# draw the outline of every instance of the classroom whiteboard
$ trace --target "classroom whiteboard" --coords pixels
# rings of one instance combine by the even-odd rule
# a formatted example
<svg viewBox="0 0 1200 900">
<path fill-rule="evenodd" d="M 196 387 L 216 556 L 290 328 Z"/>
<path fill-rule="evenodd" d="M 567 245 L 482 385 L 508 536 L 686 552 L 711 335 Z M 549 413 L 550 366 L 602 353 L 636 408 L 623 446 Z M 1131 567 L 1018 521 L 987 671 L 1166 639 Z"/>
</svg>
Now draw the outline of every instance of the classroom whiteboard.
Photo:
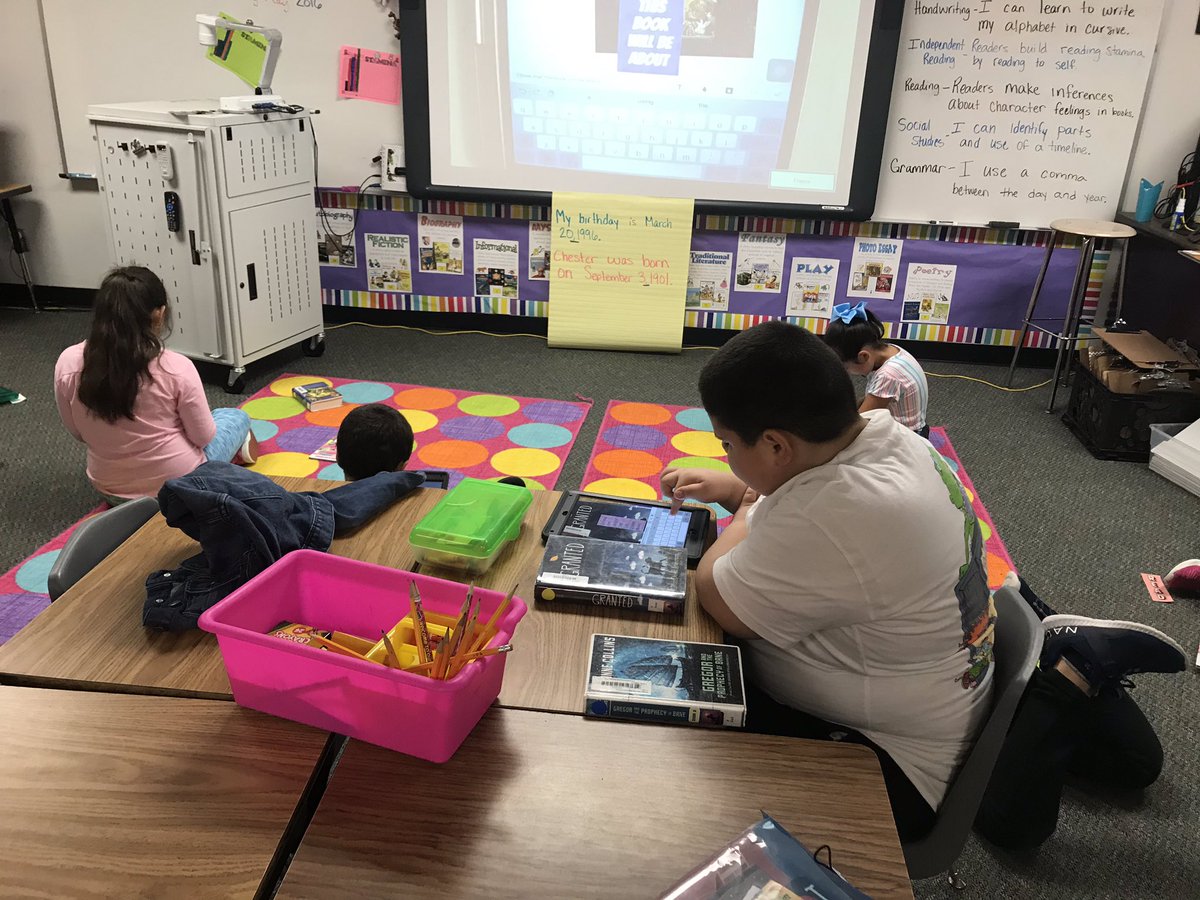
<svg viewBox="0 0 1200 900">
<path fill-rule="evenodd" d="M 196 13 L 222 13 L 281 31 L 284 39 L 272 86 L 288 102 L 321 112 L 313 118 L 319 146 L 319 183 L 324 186 L 356 186 L 379 167 L 371 161 L 385 144 L 403 144 L 401 106 L 338 98 L 338 58 L 342 44 L 398 54 L 399 48 L 384 0 L 221 0 L 207 4 L 157 0 L 40 0 L 61 135 L 69 172 L 96 174 L 98 162 L 85 109 L 91 104 L 180 99 L 211 99 L 254 92 L 234 75 L 208 60 L 197 38 Z"/>
<path fill-rule="evenodd" d="M 906 4 L 874 220 L 913 222 L 947 221 L 978 226 L 996 220 L 1020 223 L 1021 227 L 1043 227 L 1059 217 L 1111 219 L 1117 210 L 1146 87 L 1163 9 L 1163 0 L 1089 0 L 1002 2 L 995 0 L 915 0 Z"/>
</svg>

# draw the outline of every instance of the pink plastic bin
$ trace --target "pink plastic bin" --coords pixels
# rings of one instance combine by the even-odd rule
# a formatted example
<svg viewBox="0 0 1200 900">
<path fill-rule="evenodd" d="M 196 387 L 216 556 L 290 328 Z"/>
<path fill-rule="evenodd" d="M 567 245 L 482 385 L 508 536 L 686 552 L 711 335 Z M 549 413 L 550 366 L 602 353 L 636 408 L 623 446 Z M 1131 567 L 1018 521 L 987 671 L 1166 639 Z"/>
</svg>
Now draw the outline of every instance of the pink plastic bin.
<svg viewBox="0 0 1200 900">
<path fill-rule="evenodd" d="M 283 621 L 300 622 L 318 629 L 339 630 L 371 639 L 410 613 L 409 581 L 417 582 L 426 609 L 457 617 L 467 591 L 464 584 L 307 550 L 292 552 L 205 612 L 199 619 L 200 628 L 216 634 L 236 703 L 435 762 L 448 761 L 500 692 L 506 654 L 487 656 L 466 666 L 453 680 L 443 682 L 269 636 L 267 632 Z M 506 644 L 528 607 L 515 596 L 497 624 L 498 633 L 490 645 Z M 476 589 L 482 623 L 487 621 L 503 599 L 502 593 Z"/>
</svg>

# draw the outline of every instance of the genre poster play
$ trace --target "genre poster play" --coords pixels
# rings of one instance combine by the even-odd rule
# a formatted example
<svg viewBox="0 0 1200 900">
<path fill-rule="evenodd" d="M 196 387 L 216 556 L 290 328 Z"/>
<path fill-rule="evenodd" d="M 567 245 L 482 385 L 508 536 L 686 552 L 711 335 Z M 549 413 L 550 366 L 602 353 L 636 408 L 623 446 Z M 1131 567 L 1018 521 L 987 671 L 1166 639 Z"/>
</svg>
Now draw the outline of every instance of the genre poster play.
<svg viewBox="0 0 1200 900">
<path fill-rule="evenodd" d="M 948 324 L 957 266 L 921 263 L 909 263 L 902 306 L 901 321 L 943 325 Z"/>
<path fill-rule="evenodd" d="M 529 252 L 528 263 L 529 267 L 528 278 L 533 279 L 547 280 L 551 258 L 551 222 L 529 221 Z"/>
<path fill-rule="evenodd" d="M 783 274 L 786 236 L 781 234 L 739 233 L 738 238 L 735 283 L 735 290 L 741 292 L 760 292 L 779 293 L 783 282 Z"/>
<path fill-rule="evenodd" d="M 789 272 L 786 314 L 791 316 L 829 319 L 835 295 L 840 263 L 838 259 L 797 257 L 792 259 Z"/>
<path fill-rule="evenodd" d="M 891 300 L 895 298 L 896 282 L 902 250 L 903 241 L 886 239 L 858 237 L 855 241 L 846 296 L 858 298 Z"/>
<path fill-rule="evenodd" d="M 475 276 L 475 296 L 516 298 L 518 293 L 518 271 L 520 256 L 519 242 L 515 240 L 507 240 L 484 238 L 475 238 L 473 242 L 473 261 Z"/>
<path fill-rule="evenodd" d="M 316 224 L 318 257 L 320 265 L 347 267 L 355 267 L 357 263 L 354 242 L 355 217 L 353 210 L 333 209 L 317 209 L 316 214 Z"/>
<path fill-rule="evenodd" d="M 709 251 L 698 251 L 692 250 L 690 256 L 686 293 L 686 308 L 728 310 L 732 262 L 733 253 L 729 252 Z"/>
<path fill-rule="evenodd" d="M 407 234 L 378 234 L 364 233 L 363 239 L 366 261 L 368 290 L 408 293 L 412 293 L 412 280 L 410 239 Z"/>
<path fill-rule="evenodd" d="M 418 244 L 419 272 L 426 273 L 460 275 L 464 274 L 464 254 L 463 221 L 461 216 L 439 215 L 423 213 L 418 216 Z"/>
</svg>

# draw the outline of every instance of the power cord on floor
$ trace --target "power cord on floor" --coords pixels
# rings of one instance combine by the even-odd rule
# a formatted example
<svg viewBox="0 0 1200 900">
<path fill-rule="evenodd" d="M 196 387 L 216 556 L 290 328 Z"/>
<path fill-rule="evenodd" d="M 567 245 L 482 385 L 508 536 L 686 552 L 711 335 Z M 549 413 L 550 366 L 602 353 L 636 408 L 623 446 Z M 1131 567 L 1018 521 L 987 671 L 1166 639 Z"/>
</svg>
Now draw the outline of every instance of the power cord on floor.
<svg viewBox="0 0 1200 900">
<path fill-rule="evenodd" d="M 927 371 L 926 375 L 930 377 L 952 379 L 958 379 L 965 380 L 982 384 L 1004 392 L 1017 393 L 1030 391 L 1050 384 L 1053 379 L 1048 379 L 1035 385 L 1019 388 L 1014 388 L 998 385 L 983 379 L 965 375 L 933 373 Z"/>
<path fill-rule="evenodd" d="M 543 341 L 548 340 L 547 335 L 528 333 L 496 333 L 479 330 L 464 330 L 436 331 L 416 326 L 404 325 L 387 325 L 363 322 L 352 321 L 325 327 L 326 332 L 350 326 L 358 326 L 382 329 L 399 329 L 416 331 L 433 336 L 472 335 L 478 335 L 501 338 L 525 337 L 538 339 Z M 702 350 L 715 351 L 717 347 L 699 346 L 686 346 L 683 350 Z"/>
</svg>

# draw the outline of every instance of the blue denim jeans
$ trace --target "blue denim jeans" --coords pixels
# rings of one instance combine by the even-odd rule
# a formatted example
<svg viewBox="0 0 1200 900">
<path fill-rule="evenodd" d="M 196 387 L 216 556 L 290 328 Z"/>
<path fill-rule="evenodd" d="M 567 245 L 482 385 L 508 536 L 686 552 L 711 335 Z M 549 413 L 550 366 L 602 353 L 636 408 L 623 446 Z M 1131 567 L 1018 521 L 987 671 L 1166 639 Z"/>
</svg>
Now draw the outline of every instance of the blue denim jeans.
<svg viewBox="0 0 1200 900">
<path fill-rule="evenodd" d="M 219 408 L 212 411 L 213 418 L 216 425 L 216 433 L 213 439 L 203 450 L 208 461 L 231 462 L 243 445 L 250 430 L 250 418 L 243 410 L 235 408 Z"/>
</svg>

